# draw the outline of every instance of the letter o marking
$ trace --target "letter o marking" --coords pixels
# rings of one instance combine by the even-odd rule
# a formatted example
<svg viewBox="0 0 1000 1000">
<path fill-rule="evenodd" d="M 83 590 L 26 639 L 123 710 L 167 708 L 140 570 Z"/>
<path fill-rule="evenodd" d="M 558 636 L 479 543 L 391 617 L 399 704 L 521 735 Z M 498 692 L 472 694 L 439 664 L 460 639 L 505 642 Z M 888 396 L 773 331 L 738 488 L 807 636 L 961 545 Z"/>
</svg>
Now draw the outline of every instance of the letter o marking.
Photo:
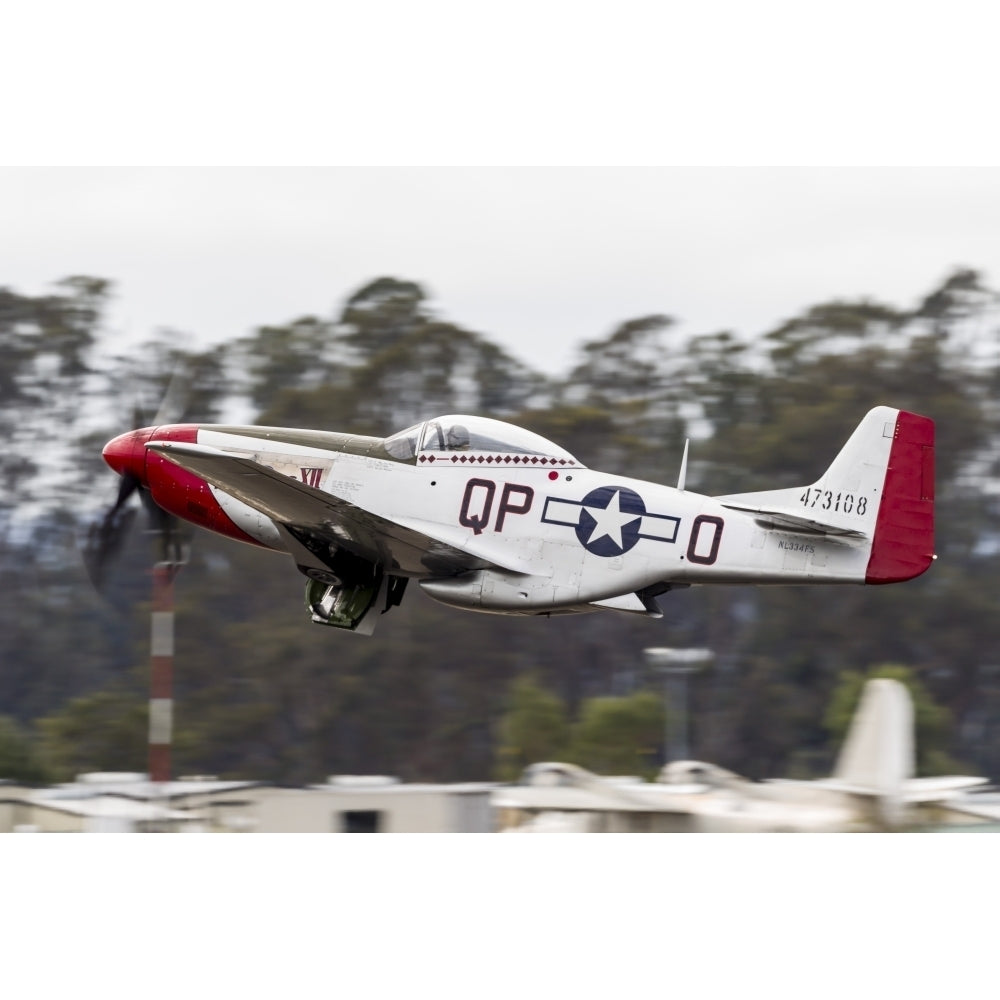
<svg viewBox="0 0 1000 1000">
<path fill-rule="evenodd" d="M 717 557 L 724 525 L 724 520 L 720 517 L 705 515 L 700 515 L 694 519 L 686 555 L 690 562 L 703 565 L 711 565 L 715 563 Z M 700 538 L 702 525 L 711 525 L 713 530 L 711 541 L 707 544 Z"/>
</svg>

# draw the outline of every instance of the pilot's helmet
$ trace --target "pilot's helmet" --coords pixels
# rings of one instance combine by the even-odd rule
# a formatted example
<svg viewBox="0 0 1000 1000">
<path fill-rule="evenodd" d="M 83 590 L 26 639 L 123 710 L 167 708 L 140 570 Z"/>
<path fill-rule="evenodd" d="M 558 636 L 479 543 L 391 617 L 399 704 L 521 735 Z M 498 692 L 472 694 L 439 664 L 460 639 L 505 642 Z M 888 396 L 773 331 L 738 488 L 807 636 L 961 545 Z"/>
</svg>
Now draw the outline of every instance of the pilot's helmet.
<svg viewBox="0 0 1000 1000">
<path fill-rule="evenodd" d="M 470 444 L 470 437 L 467 428 L 462 425 L 450 425 L 447 434 L 446 446 L 448 450 L 464 450 L 469 448 Z"/>
</svg>

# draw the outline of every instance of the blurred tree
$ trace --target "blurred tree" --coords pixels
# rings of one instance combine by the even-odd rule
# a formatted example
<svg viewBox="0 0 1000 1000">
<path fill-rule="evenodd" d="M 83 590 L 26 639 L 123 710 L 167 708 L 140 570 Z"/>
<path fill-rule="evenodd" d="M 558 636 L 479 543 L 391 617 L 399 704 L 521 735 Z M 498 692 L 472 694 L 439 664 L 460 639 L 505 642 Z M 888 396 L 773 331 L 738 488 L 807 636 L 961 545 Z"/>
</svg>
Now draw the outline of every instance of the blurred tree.
<svg viewBox="0 0 1000 1000">
<path fill-rule="evenodd" d="M 372 358 L 425 324 L 430 317 L 427 310 L 425 290 L 417 283 L 383 276 L 368 283 L 349 297 L 340 318 L 346 329 L 344 341 L 358 350 L 362 358 Z"/>
<path fill-rule="evenodd" d="M 84 395 L 88 374 L 87 357 L 99 334 L 103 307 L 110 293 L 110 284 L 97 278 L 73 277 L 56 283 L 57 293 L 37 296 L 20 295 L 0 286 L 0 432 L 5 444 L 0 459 L 0 531 L 5 527 L 4 511 L 17 506 L 34 508 L 39 514 L 73 495 L 73 484 L 57 473 L 66 459 L 66 450 L 72 439 L 71 432 L 80 416 L 80 399 Z"/>
<path fill-rule="evenodd" d="M 581 361 L 560 386 L 557 400 L 570 414 L 601 413 L 614 433 L 591 439 L 584 461 L 594 467 L 633 474 L 637 462 L 643 465 L 649 478 L 661 478 L 665 461 L 679 462 L 685 432 L 683 371 L 686 356 L 676 335 L 674 320 L 666 315 L 654 314 L 629 320 L 616 327 L 607 338 L 586 343 L 581 349 Z"/>
<path fill-rule="evenodd" d="M 382 436 L 437 414 L 463 411 L 503 417 L 547 398 L 547 381 L 482 337 L 436 318 L 418 284 L 382 277 L 350 296 L 338 320 L 325 323 L 309 318 L 283 328 L 262 328 L 253 339 L 243 342 L 250 372 L 258 378 L 250 390 L 251 398 L 265 408 L 259 419 L 264 424 L 321 427 Z"/>
<path fill-rule="evenodd" d="M 148 656 L 149 544 L 141 512 L 112 581 L 110 605 L 96 598 L 84 579 L 77 541 L 80 529 L 115 493 L 118 481 L 99 458 L 102 443 L 129 425 L 135 400 L 154 413 L 175 370 L 192 375 L 188 411 L 172 419 L 224 419 L 243 408 L 243 420 L 383 434 L 436 413 L 472 411 L 514 420 L 555 440 L 591 467 L 672 483 L 685 433 L 693 437 L 688 486 L 700 492 L 722 493 L 802 484 L 820 473 L 868 407 L 883 402 L 931 415 L 937 424 L 937 563 L 926 575 L 899 588 L 693 588 L 663 597 L 664 621 L 609 614 L 515 620 L 444 609 L 413 588 L 369 640 L 309 626 L 302 604 L 303 582 L 287 559 L 198 531 L 178 585 L 175 769 L 299 783 L 337 772 L 386 771 L 408 779 L 475 779 L 498 767 L 511 681 L 525 674 L 581 722 L 589 699 L 635 691 L 644 645 L 708 646 L 717 663 L 691 686 L 692 727 L 700 756 L 752 776 L 826 773 L 838 746 L 822 720 L 843 670 L 870 663 L 907 663 L 933 700 L 952 714 L 949 748 L 984 772 L 1000 776 L 1000 616 L 996 615 L 1000 450 L 1000 325 L 996 296 L 974 272 L 955 272 L 909 313 L 868 301 L 821 303 L 753 342 L 723 331 L 687 337 L 662 313 L 629 320 L 584 348 L 578 367 L 555 382 L 519 364 L 488 340 L 436 316 L 421 285 L 391 277 L 369 282 L 331 314 L 261 328 L 238 344 L 202 352 L 184 349 L 185 338 L 167 330 L 118 358 L 101 324 L 111 287 L 100 279 L 72 278 L 38 298 L 0 289 L 0 509 L 0 710 L 22 724 L 68 712 L 73 698 L 99 696 L 109 715 L 145 707 L 146 690 L 131 669 Z M 144 769 L 144 723 L 135 727 L 138 742 L 112 766 Z M 104 766 L 97 752 L 63 769 Z"/>
<path fill-rule="evenodd" d="M 579 720 L 573 727 L 568 760 L 595 772 L 605 774 L 635 774 L 650 778 L 657 773 L 665 724 L 663 697 L 648 691 L 640 691 L 624 697 L 602 697 L 587 699 L 582 706 Z"/>
<path fill-rule="evenodd" d="M 42 718 L 38 723 L 42 738 L 41 751 L 45 764 L 57 780 L 72 780 L 77 774 L 90 771 L 124 771 L 146 772 L 148 759 L 148 695 L 140 695 L 119 685 L 97 693 L 72 699 L 60 710 Z"/>
<path fill-rule="evenodd" d="M 367 365 L 357 370 L 353 383 L 354 403 L 353 420 L 379 434 L 388 433 L 440 413 L 475 413 L 498 417 L 508 416 L 526 405 L 542 388 L 544 381 L 500 349 L 476 335 L 448 324 L 429 320 L 371 357 Z"/>
<path fill-rule="evenodd" d="M 35 741 L 31 734 L 15 720 L 5 716 L 0 716 L 0 779 L 6 779 L 27 784 L 46 784 L 50 779 L 49 774 L 41 761 Z"/>
<path fill-rule="evenodd" d="M 960 266 L 947 276 L 941 285 L 924 298 L 914 314 L 918 318 L 932 320 L 936 333 L 947 337 L 955 321 L 971 317 L 982 311 L 983 307 L 997 303 L 997 293 L 986 286 L 983 273 L 975 269 Z"/>
<path fill-rule="evenodd" d="M 252 337 L 244 339 L 237 344 L 237 352 L 244 360 L 251 401 L 259 412 L 273 405 L 276 396 L 283 391 L 314 388 L 319 384 L 337 383 L 336 374 L 347 369 L 349 357 L 336 357 L 334 350 L 342 341 L 333 323 L 309 315 L 286 325 L 260 327 Z"/>
<path fill-rule="evenodd" d="M 529 764 L 564 759 L 569 731 L 565 707 L 558 697 L 542 688 L 533 676 L 522 676 L 515 680 L 510 690 L 507 710 L 501 720 L 498 735 L 496 772 L 499 780 L 513 781 Z"/>
<path fill-rule="evenodd" d="M 683 353 L 671 349 L 667 335 L 675 325 L 669 316 L 655 314 L 629 320 L 616 327 L 608 337 L 586 343 L 581 350 L 583 359 L 571 372 L 564 391 L 567 401 L 602 403 L 616 408 L 626 401 L 635 401 L 647 406 L 659 396 L 664 386 L 665 374 L 671 364 L 677 366 L 677 358 Z"/>
</svg>

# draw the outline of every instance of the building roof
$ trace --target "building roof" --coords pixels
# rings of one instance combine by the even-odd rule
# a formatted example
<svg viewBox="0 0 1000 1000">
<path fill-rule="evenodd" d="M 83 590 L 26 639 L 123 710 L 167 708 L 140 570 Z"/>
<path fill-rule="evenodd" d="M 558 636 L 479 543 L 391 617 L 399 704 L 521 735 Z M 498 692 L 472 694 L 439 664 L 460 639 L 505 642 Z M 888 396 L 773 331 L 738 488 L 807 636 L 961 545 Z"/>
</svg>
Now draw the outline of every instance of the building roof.
<svg viewBox="0 0 1000 1000">
<path fill-rule="evenodd" d="M 393 795 L 430 794 L 481 794 L 491 792 L 498 787 L 497 783 L 488 782 L 440 783 L 401 783 L 397 779 L 385 780 L 376 775 L 374 781 L 364 776 L 336 776 L 325 783 L 308 786 L 309 790 L 332 792 L 339 794 L 362 794 L 383 793 Z"/>
<path fill-rule="evenodd" d="M 83 798 L 67 799 L 51 799 L 36 795 L 26 802 L 33 807 L 91 819 L 114 819 L 138 822 L 160 821 L 179 822 L 194 822 L 200 818 L 190 813 L 170 809 L 154 804 L 112 794 L 101 794 Z"/>
<path fill-rule="evenodd" d="M 186 778 L 160 783 L 151 781 L 147 774 L 127 772 L 96 772 L 78 776 L 76 781 L 38 790 L 36 797 L 58 801 L 90 798 L 100 795 L 111 795 L 141 801 L 171 800 L 193 795 L 209 795 L 236 790 L 263 786 L 265 782 L 232 780 L 224 781 L 209 776 Z"/>
</svg>

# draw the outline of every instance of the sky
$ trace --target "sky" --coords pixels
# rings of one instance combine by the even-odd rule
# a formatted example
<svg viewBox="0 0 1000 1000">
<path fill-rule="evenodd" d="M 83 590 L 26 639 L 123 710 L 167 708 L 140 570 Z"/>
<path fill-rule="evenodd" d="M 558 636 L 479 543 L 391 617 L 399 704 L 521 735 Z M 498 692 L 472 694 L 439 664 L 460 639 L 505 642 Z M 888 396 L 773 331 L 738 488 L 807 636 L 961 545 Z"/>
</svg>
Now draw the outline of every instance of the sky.
<svg viewBox="0 0 1000 1000">
<path fill-rule="evenodd" d="M 0 168 L 0 285 L 36 295 L 60 278 L 77 273 L 109 278 L 116 289 L 107 325 L 123 343 L 139 343 L 161 328 L 182 332 L 192 344 L 214 344 L 245 335 L 260 325 L 288 322 L 303 315 L 335 316 L 350 293 L 374 277 L 388 275 L 422 284 L 439 316 L 498 342 L 517 358 L 553 375 L 568 370 L 582 342 L 607 336 L 622 320 L 664 312 L 692 334 L 728 329 L 747 335 L 762 333 L 813 304 L 833 298 L 873 298 L 898 307 L 912 307 L 956 266 L 972 266 L 1000 284 L 1000 169 L 993 167 L 537 167 L 220 167 Z"/>
</svg>

